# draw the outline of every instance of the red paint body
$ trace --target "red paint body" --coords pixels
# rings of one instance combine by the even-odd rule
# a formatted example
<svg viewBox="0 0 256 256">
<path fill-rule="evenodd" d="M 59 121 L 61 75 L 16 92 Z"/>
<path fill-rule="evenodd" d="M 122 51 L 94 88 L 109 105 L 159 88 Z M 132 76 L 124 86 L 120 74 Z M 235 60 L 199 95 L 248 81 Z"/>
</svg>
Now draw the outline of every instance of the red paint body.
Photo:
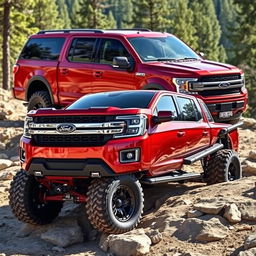
<svg viewBox="0 0 256 256">
<path fill-rule="evenodd" d="M 61 37 L 66 39 L 59 57 L 58 61 L 26 60 L 19 59 L 16 64 L 20 67 L 15 66 L 14 73 L 14 96 L 19 99 L 28 101 L 32 91 L 36 92 L 38 85 L 36 82 L 38 78 L 43 78 L 44 83 L 48 83 L 48 88 L 44 87 L 52 96 L 53 104 L 57 106 L 65 106 L 85 94 L 106 91 L 131 90 L 138 90 L 146 88 L 151 85 L 159 85 L 163 90 L 174 91 L 178 91 L 171 78 L 192 78 L 199 78 L 207 76 L 220 76 L 244 73 L 236 67 L 229 65 L 201 59 L 197 61 L 169 62 L 157 61 L 143 62 L 128 40 L 129 38 L 138 37 L 160 37 L 173 36 L 167 33 L 151 32 L 123 32 L 85 33 L 62 33 L 40 34 L 31 36 L 31 38 L 52 38 Z M 99 39 L 108 38 L 119 40 L 130 54 L 134 62 L 134 67 L 132 71 L 120 70 L 113 68 L 111 64 L 89 63 L 80 63 L 70 62 L 67 58 L 67 54 L 74 38 L 86 38 L 86 37 Z M 234 116 L 239 115 L 245 111 L 247 103 L 247 92 L 244 87 L 238 92 L 234 93 L 203 96 L 199 94 L 195 96 L 201 98 L 207 105 L 225 103 L 233 103 L 232 110 Z M 218 118 L 219 110 L 217 111 L 210 109 L 213 116 Z M 244 102 L 238 106 L 236 102 Z"/>
</svg>

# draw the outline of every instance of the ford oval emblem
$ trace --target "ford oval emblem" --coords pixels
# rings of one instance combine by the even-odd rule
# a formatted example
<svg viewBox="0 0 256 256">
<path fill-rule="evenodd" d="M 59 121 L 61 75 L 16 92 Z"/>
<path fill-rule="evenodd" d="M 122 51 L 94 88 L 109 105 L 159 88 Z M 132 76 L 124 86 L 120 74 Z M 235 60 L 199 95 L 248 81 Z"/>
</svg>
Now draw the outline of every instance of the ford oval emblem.
<svg viewBox="0 0 256 256">
<path fill-rule="evenodd" d="M 76 130 L 76 126 L 72 124 L 59 124 L 56 128 L 57 132 L 65 134 L 74 132 Z"/>
<path fill-rule="evenodd" d="M 221 82 L 218 86 L 221 88 L 225 88 L 230 86 L 230 83 L 228 82 Z"/>
</svg>

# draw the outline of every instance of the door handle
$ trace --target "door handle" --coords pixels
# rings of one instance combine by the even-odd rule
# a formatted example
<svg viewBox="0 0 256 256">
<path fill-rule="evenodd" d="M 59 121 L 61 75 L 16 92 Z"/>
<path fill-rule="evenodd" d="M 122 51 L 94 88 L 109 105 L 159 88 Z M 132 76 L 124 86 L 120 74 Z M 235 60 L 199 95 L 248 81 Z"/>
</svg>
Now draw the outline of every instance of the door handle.
<svg viewBox="0 0 256 256">
<path fill-rule="evenodd" d="M 67 75 L 69 73 L 69 69 L 65 68 L 63 68 L 62 70 L 61 68 L 61 72 L 63 75 Z"/>
<path fill-rule="evenodd" d="M 183 131 L 178 131 L 177 134 L 178 137 L 183 137 L 185 134 L 185 132 Z"/>
<path fill-rule="evenodd" d="M 202 135 L 203 133 L 203 136 L 208 136 L 209 134 L 209 132 L 207 131 L 203 131 Z"/>
<path fill-rule="evenodd" d="M 102 71 L 95 71 L 94 74 L 95 77 L 100 78 L 102 77 L 103 73 Z"/>
</svg>

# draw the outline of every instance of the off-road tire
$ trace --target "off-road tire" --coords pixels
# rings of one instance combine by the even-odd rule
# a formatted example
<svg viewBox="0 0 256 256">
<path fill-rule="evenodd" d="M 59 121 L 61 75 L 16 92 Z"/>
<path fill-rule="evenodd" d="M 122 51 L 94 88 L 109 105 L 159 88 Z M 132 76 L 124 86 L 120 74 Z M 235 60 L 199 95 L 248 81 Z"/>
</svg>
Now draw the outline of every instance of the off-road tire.
<svg viewBox="0 0 256 256">
<path fill-rule="evenodd" d="M 102 232 L 107 233 L 118 234 L 126 232 L 131 230 L 137 226 L 140 221 L 143 211 L 144 201 L 144 197 L 141 185 L 138 180 L 131 176 L 123 176 L 115 179 L 111 178 L 94 179 L 91 182 L 88 189 L 87 196 L 86 212 L 87 212 L 89 220 L 94 228 Z M 134 210 L 131 214 L 130 218 L 126 221 L 120 221 L 116 215 L 114 208 L 115 203 L 116 195 L 120 189 L 124 188 L 124 187 L 130 190 L 134 197 Z"/>
<path fill-rule="evenodd" d="M 231 181 L 242 178 L 242 170 L 239 158 L 237 154 L 237 153 L 232 150 L 226 149 L 222 149 L 224 150 L 218 150 L 216 154 L 212 155 L 208 161 L 205 170 L 205 179 L 208 185 L 213 184 Z"/>
<path fill-rule="evenodd" d="M 27 109 L 28 111 L 33 110 L 35 110 L 39 108 L 43 108 L 52 107 L 52 104 L 50 96 L 48 92 L 46 91 L 38 91 L 34 93 L 30 97 Z"/>
<path fill-rule="evenodd" d="M 58 216 L 60 212 L 64 202 L 53 201 L 51 202 L 39 203 L 39 194 L 40 184 L 36 180 L 34 176 L 27 174 L 24 170 L 20 170 L 14 177 L 10 187 L 9 196 L 9 203 L 13 213 L 20 221 L 31 224 L 38 225 L 42 225 L 50 223 Z"/>
</svg>

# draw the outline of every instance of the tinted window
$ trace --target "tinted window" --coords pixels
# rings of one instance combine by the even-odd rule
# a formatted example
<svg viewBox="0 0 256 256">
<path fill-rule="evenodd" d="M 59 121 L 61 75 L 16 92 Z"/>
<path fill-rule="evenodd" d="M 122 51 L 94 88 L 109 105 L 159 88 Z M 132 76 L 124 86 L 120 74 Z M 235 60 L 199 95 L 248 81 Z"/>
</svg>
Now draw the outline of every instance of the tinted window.
<svg viewBox="0 0 256 256">
<path fill-rule="evenodd" d="M 177 97 L 178 104 L 184 121 L 197 121 L 201 119 L 202 118 L 200 113 L 195 104 L 193 100 L 191 99 L 181 97 Z"/>
<path fill-rule="evenodd" d="M 171 111 L 173 114 L 174 121 L 178 119 L 177 110 L 174 102 L 172 97 L 170 96 L 163 96 L 163 98 L 162 96 L 158 102 L 156 107 L 158 112 L 161 111 Z"/>
<path fill-rule="evenodd" d="M 25 46 L 20 56 L 21 59 L 45 60 L 57 60 L 59 57 L 63 44 L 65 40 L 64 38 L 33 38 L 35 39 L 30 39 L 26 45 Z"/>
<path fill-rule="evenodd" d="M 113 39 L 104 39 L 102 43 L 100 49 L 100 63 L 107 64 L 112 64 L 114 56 L 115 57 L 119 57 L 120 56 L 127 57 L 131 56 L 129 54 L 121 42 L 117 40 Z"/>
<path fill-rule="evenodd" d="M 205 103 L 201 100 L 199 98 L 200 102 L 201 106 L 202 106 L 203 110 L 204 111 L 209 122 L 214 122 L 213 118 L 208 108 Z"/>
<path fill-rule="evenodd" d="M 78 38 L 74 40 L 69 51 L 68 58 L 70 61 L 79 62 L 86 62 L 86 63 L 94 61 L 93 60 L 93 56 L 96 39 L 94 38 Z"/>
<path fill-rule="evenodd" d="M 181 59 L 192 58 L 199 59 L 199 56 L 183 42 L 175 37 L 171 36 L 167 37 L 160 37 L 152 38 L 140 37 L 128 39 L 134 48 L 140 56 L 144 61 L 165 60 L 177 60 Z"/>
<path fill-rule="evenodd" d="M 83 97 L 68 107 L 67 109 L 86 109 L 96 107 L 107 107 L 130 108 L 147 108 L 151 100 L 155 93 L 153 92 L 138 92 L 134 91 L 136 92 L 121 92 L 101 93 L 88 95 Z"/>
</svg>

